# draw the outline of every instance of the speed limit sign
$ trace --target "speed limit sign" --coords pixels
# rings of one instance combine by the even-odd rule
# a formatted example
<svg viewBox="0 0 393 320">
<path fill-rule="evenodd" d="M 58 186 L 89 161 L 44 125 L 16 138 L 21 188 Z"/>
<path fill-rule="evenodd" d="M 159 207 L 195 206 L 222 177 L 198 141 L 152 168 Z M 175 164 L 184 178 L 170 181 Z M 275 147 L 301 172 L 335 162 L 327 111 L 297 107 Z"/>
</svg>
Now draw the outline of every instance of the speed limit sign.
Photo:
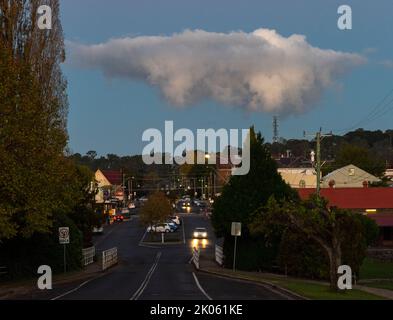
<svg viewBox="0 0 393 320">
<path fill-rule="evenodd" d="M 59 243 L 62 244 L 69 244 L 70 240 L 69 233 L 69 227 L 60 227 L 59 230 Z"/>
</svg>

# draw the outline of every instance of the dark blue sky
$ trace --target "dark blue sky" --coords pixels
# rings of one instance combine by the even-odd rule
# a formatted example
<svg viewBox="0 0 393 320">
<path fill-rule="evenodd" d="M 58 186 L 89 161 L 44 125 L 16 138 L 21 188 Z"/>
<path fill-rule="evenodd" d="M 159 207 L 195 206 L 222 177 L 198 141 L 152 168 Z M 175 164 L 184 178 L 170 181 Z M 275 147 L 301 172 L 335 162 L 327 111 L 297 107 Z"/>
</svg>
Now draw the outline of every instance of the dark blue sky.
<svg viewBox="0 0 393 320">
<path fill-rule="evenodd" d="M 286 138 L 301 138 L 303 130 L 314 131 L 320 128 L 337 133 L 351 126 L 364 117 L 383 96 L 393 88 L 393 63 L 385 63 L 393 60 L 393 21 L 392 16 L 393 4 L 392 0 L 369 1 L 299 0 L 295 1 L 227 0 L 218 1 L 156 0 L 131 1 L 119 0 L 108 1 L 100 0 L 61 0 L 62 22 L 66 40 L 86 44 L 102 43 L 114 38 L 156 35 L 170 35 L 188 29 L 202 29 L 206 31 L 226 33 L 239 30 L 249 33 L 260 28 L 274 29 L 280 34 L 287 37 L 294 33 L 305 35 L 309 44 L 318 48 L 362 54 L 367 58 L 367 63 L 354 69 L 339 79 L 335 86 L 325 91 L 320 100 L 309 112 L 280 119 L 280 135 Z M 97 70 L 81 70 L 65 63 L 63 69 L 68 82 L 68 91 L 70 106 L 68 125 L 70 139 L 69 144 L 72 151 L 83 153 L 95 149 L 99 154 L 116 153 L 121 155 L 140 154 L 145 144 L 141 139 L 143 131 L 148 128 L 163 128 L 165 120 L 174 120 L 175 128 L 246 128 L 253 124 L 270 141 L 272 136 L 272 114 L 247 112 L 241 109 L 224 107 L 217 102 L 208 100 L 180 109 L 172 106 L 162 98 L 159 89 L 143 82 L 120 79 L 107 79 Z M 350 4 L 353 11 L 353 30 L 342 31 L 337 28 L 337 7 L 342 4 Z M 367 122 L 363 127 L 370 129 L 391 129 L 393 111 L 372 122 Z"/>
</svg>

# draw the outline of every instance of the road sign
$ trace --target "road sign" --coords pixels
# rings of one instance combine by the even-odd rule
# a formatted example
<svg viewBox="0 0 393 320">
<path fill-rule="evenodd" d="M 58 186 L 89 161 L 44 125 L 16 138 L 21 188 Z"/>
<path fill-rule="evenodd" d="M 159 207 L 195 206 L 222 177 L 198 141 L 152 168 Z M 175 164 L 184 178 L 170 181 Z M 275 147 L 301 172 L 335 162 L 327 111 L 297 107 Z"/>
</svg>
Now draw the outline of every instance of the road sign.
<svg viewBox="0 0 393 320">
<path fill-rule="evenodd" d="M 69 231 L 69 227 L 60 227 L 59 230 L 59 243 L 62 244 L 69 244 L 70 240 Z"/>
<path fill-rule="evenodd" d="M 239 222 L 232 222 L 231 229 L 231 235 L 234 236 L 241 236 L 241 223 Z"/>
</svg>

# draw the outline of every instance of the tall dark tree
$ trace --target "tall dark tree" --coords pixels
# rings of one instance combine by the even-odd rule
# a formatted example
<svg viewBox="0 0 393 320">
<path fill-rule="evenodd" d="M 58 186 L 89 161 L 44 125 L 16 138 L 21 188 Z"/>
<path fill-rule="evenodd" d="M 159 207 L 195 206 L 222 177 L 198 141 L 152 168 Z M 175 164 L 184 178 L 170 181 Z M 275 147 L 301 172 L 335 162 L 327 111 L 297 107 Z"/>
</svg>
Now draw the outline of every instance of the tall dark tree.
<svg viewBox="0 0 393 320">
<path fill-rule="evenodd" d="M 269 198 L 273 195 L 279 199 L 290 198 L 297 198 L 297 194 L 284 182 L 278 172 L 276 162 L 272 159 L 268 150 L 260 133 L 256 134 L 253 127 L 250 130 L 250 172 L 246 175 L 232 176 L 228 184 L 223 187 L 222 195 L 214 202 L 212 217 L 212 222 L 217 236 L 225 238 L 224 250 L 226 251 L 227 258 L 231 258 L 231 250 L 226 248 L 231 248 L 231 222 L 242 222 L 243 227 L 241 240 L 244 244 L 250 237 L 248 226 L 251 221 L 252 213 L 260 207 L 266 204 Z"/>
<path fill-rule="evenodd" d="M 54 186 L 60 184 L 63 162 L 63 153 L 67 143 L 66 122 L 67 105 L 66 84 L 59 65 L 64 59 L 64 46 L 61 25 L 59 17 L 59 0 L 40 1 L 36 0 L 1 0 L 0 5 L 0 168 L 0 239 L 10 238 L 16 236 L 29 237 L 36 232 L 46 232 L 50 230 L 51 214 L 62 200 L 53 192 Z M 39 30 L 37 23 L 38 17 L 37 12 L 38 6 L 48 4 L 52 10 L 52 30 Z"/>
</svg>

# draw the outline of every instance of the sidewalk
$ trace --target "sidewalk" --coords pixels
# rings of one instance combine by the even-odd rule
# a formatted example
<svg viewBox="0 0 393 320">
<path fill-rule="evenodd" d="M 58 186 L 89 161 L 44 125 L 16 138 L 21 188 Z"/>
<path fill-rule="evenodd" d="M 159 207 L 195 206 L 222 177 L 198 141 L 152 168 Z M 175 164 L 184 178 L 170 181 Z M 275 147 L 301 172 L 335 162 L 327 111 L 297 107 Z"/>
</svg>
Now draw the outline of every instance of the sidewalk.
<svg viewBox="0 0 393 320">
<path fill-rule="evenodd" d="M 74 271 L 66 273 L 58 274 L 53 275 L 53 286 L 61 285 L 78 281 L 87 280 L 100 276 L 102 274 L 101 263 L 100 261 L 97 261 L 78 271 Z M 37 290 L 37 281 L 39 276 L 37 273 L 37 277 L 26 280 L 22 280 L 9 282 L 5 282 L 4 284 L 0 284 L 0 300 L 8 299 L 12 299 L 14 296 L 27 295 L 36 290 Z"/>
</svg>

